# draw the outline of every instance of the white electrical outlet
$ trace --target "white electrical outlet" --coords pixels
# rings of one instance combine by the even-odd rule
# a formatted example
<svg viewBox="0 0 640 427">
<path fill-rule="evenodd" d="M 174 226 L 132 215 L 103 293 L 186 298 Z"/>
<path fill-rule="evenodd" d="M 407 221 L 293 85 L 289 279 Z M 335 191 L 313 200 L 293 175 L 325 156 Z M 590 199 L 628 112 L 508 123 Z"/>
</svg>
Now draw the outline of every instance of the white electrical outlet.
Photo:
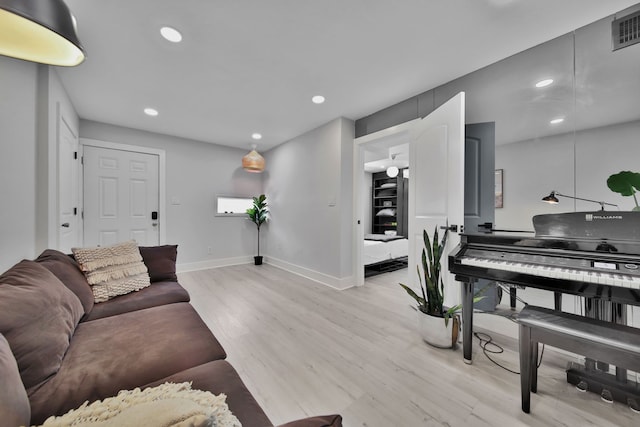
<svg viewBox="0 0 640 427">
<path fill-rule="evenodd" d="M 209 246 L 207 250 L 207 252 L 210 256 L 212 253 L 212 247 Z"/>
</svg>

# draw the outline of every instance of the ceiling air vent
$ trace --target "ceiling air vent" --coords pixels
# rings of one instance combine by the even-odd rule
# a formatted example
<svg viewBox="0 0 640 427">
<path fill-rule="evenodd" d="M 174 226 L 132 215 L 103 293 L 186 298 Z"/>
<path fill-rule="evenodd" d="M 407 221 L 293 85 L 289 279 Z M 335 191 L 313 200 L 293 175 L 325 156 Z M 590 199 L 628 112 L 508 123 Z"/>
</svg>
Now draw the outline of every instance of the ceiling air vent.
<svg viewBox="0 0 640 427">
<path fill-rule="evenodd" d="M 613 44 L 613 50 L 620 49 L 640 42 L 640 10 L 634 13 L 614 20 L 612 24 Z"/>
</svg>

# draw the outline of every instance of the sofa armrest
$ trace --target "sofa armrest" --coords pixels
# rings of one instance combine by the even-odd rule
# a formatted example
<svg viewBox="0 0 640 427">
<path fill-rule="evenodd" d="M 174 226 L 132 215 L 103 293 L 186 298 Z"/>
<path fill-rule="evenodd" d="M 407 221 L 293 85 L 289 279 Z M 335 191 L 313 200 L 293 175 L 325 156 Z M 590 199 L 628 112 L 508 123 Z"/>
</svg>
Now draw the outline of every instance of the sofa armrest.
<svg viewBox="0 0 640 427">
<path fill-rule="evenodd" d="M 318 416 L 310 417 L 286 423 L 277 427 L 342 427 L 342 417 L 339 415 L 327 415 L 325 416 Z"/>
</svg>

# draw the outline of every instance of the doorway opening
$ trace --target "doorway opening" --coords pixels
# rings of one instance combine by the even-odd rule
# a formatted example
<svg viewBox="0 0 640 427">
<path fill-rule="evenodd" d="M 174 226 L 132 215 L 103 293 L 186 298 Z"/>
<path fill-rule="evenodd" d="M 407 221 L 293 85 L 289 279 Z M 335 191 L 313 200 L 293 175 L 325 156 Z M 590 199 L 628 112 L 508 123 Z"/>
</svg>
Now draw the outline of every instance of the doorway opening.
<svg viewBox="0 0 640 427">
<path fill-rule="evenodd" d="M 409 246 L 406 215 L 408 203 L 408 181 L 410 177 L 409 165 L 411 129 L 416 119 L 354 140 L 354 210 L 356 218 L 361 218 L 356 230 L 355 243 L 354 269 L 357 286 L 363 286 L 366 278 L 393 271 L 399 271 L 407 267 Z M 394 168 L 398 169 L 396 176 Z"/>
</svg>

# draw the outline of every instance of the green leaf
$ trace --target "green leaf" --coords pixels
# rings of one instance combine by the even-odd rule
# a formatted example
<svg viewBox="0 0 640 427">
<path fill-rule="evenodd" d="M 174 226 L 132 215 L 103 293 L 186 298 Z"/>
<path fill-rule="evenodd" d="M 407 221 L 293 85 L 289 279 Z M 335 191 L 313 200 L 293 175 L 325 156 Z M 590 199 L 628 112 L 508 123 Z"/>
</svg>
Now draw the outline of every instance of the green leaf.
<svg viewBox="0 0 640 427">
<path fill-rule="evenodd" d="M 433 241 L 430 237 L 427 231 L 423 229 L 423 239 L 424 245 L 421 255 L 422 272 L 420 268 L 420 264 L 416 265 L 416 269 L 423 297 L 421 297 L 412 291 L 414 295 L 409 294 L 415 299 L 420 298 L 418 301 L 423 302 L 420 310 L 428 314 L 439 316 L 444 316 L 443 308 L 444 296 L 444 283 L 441 277 L 441 259 L 444 253 L 444 249 L 446 245 L 448 230 L 445 230 L 440 243 L 439 238 L 438 225 L 434 228 Z"/>
<path fill-rule="evenodd" d="M 631 196 L 638 190 L 640 190 L 640 173 L 628 171 L 623 171 L 612 175 L 607 180 L 607 186 L 613 191 L 619 193 L 623 196 Z"/>
<path fill-rule="evenodd" d="M 415 299 L 418 304 L 418 306 L 424 306 L 425 304 L 425 300 L 414 292 L 411 288 L 401 283 L 399 283 L 400 286 L 414 299 Z"/>
<path fill-rule="evenodd" d="M 247 209 L 246 213 L 251 221 L 256 224 L 258 230 L 260 230 L 260 226 L 267 221 L 269 211 L 267 207 L 266 197 L 263 193 L 262 195 L 253 198 L 253 206 Z"/>
<path fill-rule="evenodd" d="M 424 246 L 426 247 L 429 260 L 433 259 L 431 244 L 428 234 L 426 230 L 423 230 L 423 236 Z M 423 265 L 427 265 L 425 259 L 424 255 L 423 258 Z"/>
</svg>

